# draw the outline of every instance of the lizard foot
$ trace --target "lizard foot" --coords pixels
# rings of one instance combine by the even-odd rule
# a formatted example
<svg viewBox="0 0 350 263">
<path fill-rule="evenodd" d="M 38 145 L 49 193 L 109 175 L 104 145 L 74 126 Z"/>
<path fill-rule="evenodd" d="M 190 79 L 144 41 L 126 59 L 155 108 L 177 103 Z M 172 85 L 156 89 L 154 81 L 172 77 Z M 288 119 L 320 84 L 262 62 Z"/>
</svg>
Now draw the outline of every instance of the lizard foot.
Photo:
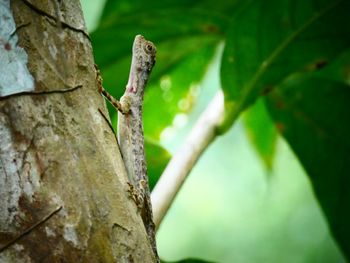
<svg viewBox="0 0 350 263">
<path fill-rule="evenodd" d="M 128 192 L 130 197 L 132 198 L 135 203 L 140 212 L 143 206 L 144 200 L 143 194 L 141 190 L 141 189 L 136 188 L 134 185 L 129 182 L 128 183 L 127 182 L 128 186 L 127 192 Z"/>
</svg>

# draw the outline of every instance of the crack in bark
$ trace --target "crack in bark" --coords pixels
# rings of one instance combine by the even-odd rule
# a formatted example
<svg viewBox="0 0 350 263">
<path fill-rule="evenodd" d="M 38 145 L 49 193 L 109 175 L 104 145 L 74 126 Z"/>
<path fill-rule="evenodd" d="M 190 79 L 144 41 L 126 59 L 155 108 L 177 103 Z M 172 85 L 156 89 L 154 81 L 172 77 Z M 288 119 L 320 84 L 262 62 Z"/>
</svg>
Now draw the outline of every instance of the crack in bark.
<svg viewBox="0 0 350 263">
<path fill-rule="evenodd" d="M 121 229 L 129 233 L 132 232 L 130 230 L 120 224 L 115 222 L 114 224 L 113 222 L 112 228 L 115 228 L 116 227 Z"/>
<path fill-rule="evenodd" d="M 4 245 L 1 247 L 0 248 L 0 253 L 15 243 L 24 236 L 28 234 L 34 229 L 38 227 L 42 224 L 47 221 L 54 215 L 59 212 L 62 208 L 62 206 L 60 206 L 55 209 L 55 210 L 51 212 L 36 223 L 29 227 L 21 233 L 9 241 Z"/>
<path fill-rule="evenodd" d="M 81 33 L 91 42 L 90 36 L 89 36 L 87 32 L 80 28 L 77 28 L 63 21 L 52 15 L 47 13 L 39 8 L 28 1 L 26 0 L 22 0 L 23 3 L 31 9 L 38 14 L 46 17 L 49 19 L 53 20 L 55 24 L 54 25 L 56 26 L 61 25 L 62 28 L 68 28 L 72 30 L 73 31 Z M 50 20 L 49 22 L 51 23 Z"/>
<path fill-rule="evenodd" d="M 29 22 L 22 24 L 16 27 L 16 28 L 10 35 L 10 39 L 21 29 L 30 25 L 31 23 L 32 22 Z"/>
</svg>

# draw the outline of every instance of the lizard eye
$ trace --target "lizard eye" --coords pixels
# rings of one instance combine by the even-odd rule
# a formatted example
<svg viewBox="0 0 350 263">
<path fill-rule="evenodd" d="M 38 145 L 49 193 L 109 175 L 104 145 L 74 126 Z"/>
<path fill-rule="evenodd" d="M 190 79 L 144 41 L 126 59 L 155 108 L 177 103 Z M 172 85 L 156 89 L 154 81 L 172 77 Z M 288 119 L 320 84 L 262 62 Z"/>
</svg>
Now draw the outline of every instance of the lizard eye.
<svg viewBox="0 0 350 263">
<path fill-rule="evenodd" d="M 152 53 L 154 49 L 154 46 L 152 44 L 148 43 L 147 42 L 144 46 L 144 51 L 145 49 L 146 53 Z"/>
</svg>

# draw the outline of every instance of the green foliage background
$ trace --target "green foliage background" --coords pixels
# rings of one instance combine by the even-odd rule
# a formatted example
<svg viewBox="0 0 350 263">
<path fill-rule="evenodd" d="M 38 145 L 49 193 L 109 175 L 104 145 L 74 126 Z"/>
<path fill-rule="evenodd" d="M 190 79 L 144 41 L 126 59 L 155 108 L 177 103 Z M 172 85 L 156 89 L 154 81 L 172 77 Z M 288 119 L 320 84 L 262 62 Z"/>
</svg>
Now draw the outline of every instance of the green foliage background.
<svg viewBox="0 0 350 263">
<path fill-rule="evenodd" d="M 188 258 L 196 258 L 218 262 L 343 262 L 350 257 L 350 195 L 348 190 L 350 170 L 350 88 L 350 29 L 348 22 L 349 1 L 302 0 L 234 1 L 215 0 L 187 1 L 153 0 L 92 2 L 82 1 L 86 20 L 90 29 L 96 62 L 101 69 L 105 87 L 117 98 L 123 94 L 129 71 L 132 41 L 136 34 L 142 34 L 157 45 L 157 62 L 145 95 L 144 127 L 147 139 L 146 150 L 151 181 L 154 185 L 170 157 L 169 152 L 174 152 L 197 118 L 218 89 L 222 89 L 225 95 L 226 114 L 224 123 L 219 130 L 221 134 L 205 153 L 193 170 L 161 227 L 157 237 L 160 255 L 163 259 L 171 261 Z M 111 110 L 112 119 L 116 122 L 115 112 Z"/>
</svg>

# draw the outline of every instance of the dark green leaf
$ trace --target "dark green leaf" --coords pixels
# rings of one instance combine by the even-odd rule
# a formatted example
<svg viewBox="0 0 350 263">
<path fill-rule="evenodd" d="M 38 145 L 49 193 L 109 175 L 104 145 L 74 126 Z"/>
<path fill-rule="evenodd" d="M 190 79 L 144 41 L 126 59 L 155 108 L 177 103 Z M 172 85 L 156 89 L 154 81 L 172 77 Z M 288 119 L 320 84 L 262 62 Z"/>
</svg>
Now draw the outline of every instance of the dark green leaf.
<svg viewBox="0 0 350 263">
<path fill-rule="evenodd" d="M 273 161 L 277 136 L 277 132 L 275 128 L 274 124 L 266 109 L 265 105 L 264 100 L 260 99 L 244 114 L 244 121 L 247 132 L 248 137 L 264 162 L 267 168 L 270 169 L 272 168 Z"/>
<path fill-rule="evenodd" d="M 245 108 L 259 96 L 267 93 L 288 76 L 296 72 L 317 70 L 320 64 L 328 63 L 335 57 L 348 48 L 350 44 L 350 28 L 348 24 L 348 10 L 350 10 L 350 1 L 327 1 L 323 0 L 309 1 L 298 0 L 280 1 L 262 1 L 250 1 L 241 6 L 240 10 L 236 12 L 229 30 L 222 61 L 221 76 L 222 85 L 226 96 L 226 104 L 228 111 L 228 116 L 222 128 L 223 131 L 230 127 L 241 111 Z"/>
<path fill-rule="evenodd" d="M 103 20 L 98 28 L 91 35 L 97 63 L 102 68 L 106 67 L 114 63 L 126 55 L 129 55 L 133 38 L 137 34 L 142 34 L 147 38 L 154 42 L 157 46 L 163 42 L 170 42 L 172 55 L 176 57 L 196 47 L 191 41 L 181 47 L 177 47 L 177 41 L 183 42 L 187 38 L 191 39 L 210 35 L 216 36 L 217 40 L 222 39 L 228 22 L 227 18 L 214 13 L 195 9 L 174 8 L 172 9 L 146 9 L 141 12 L 137 12 L 121 15 L 119 10 L 114 10 L 113 15 L 111 19 Z"/>
<path fill-rule="evenodd" d="M 121 15 L 144 12 L 151 10 L 168 10 L 181 9 L 182 13 L 179 17 L 184 18 L 190 14 L 188 11 L 193 10 L 197 10 L 203 13 L 211 13 L 222 17 L 226 19 L 232 15 L 232 10 L 234 10 L 236 5 L 241 1 L 237 0 L 233 0 L 229 1 L 223 0 L 204 0 L 200 1 L 194 0 L 151 0 L 153 1 L 145 0 L 132 1 L 126 0 L 108 0 L 105 6 L 102 17 L 103 20 L 107 20 L 115 18 Z M 115 10 L 119 10 L 116 15 Z"/>
<path fill-rule="evenodd" d="M 314 74 L 316 75 L 314 76 L 324 77 L 350 85 L 350 49 L 348 49 L 337 58 L 333 63 L 324 65 L 320 64 L 319 67 L 321 66 L 320 70 Z"/>
<path fill-rule="evenodd" d="M 297 75 L 292 77 L 268 96 L 269 109 L 276 123 L 278 129 L 287 140 L 301 162 L 311 179 L 318 199 L 328 220 L 331 229 L 346 256 L 350 258 L 350 248 L 349 244 L 350 236 L 350 193 L 349 189 L 350 181 L 350 123 L 349 119 L 350 113 L 350 88 L 345 84 L 324 78 L 304 77 Z"/>
</svg>

